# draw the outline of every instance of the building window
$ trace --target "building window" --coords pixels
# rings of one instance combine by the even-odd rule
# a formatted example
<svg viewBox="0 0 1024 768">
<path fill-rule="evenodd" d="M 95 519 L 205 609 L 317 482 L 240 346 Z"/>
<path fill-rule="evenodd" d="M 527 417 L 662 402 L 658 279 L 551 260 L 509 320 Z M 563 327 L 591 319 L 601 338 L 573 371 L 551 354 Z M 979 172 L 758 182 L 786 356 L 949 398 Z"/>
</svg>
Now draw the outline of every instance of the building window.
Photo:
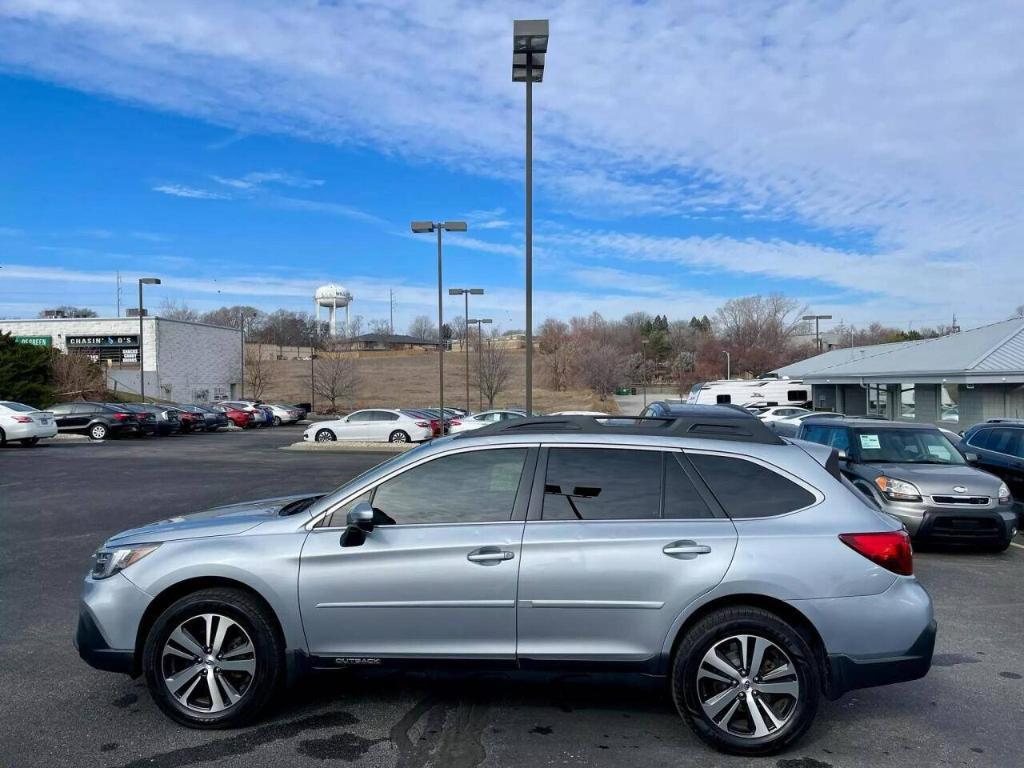
<svg viewBox="0 0 1024 768">
<path fill-rule="evenodd" d="M 960 420 L 959 409 L 959 385 L 955 384 L 944 384 L 940 387 L 941 401 L 940 420 L 945 424 L 958 424 Z"/>
<path fill-rule="evenodd" d="M 916 418 L 915 387 L 914 383 L 901 383 L 900 388 L 899 417 L 905 420 L 912 420 Z"/>
</svg>

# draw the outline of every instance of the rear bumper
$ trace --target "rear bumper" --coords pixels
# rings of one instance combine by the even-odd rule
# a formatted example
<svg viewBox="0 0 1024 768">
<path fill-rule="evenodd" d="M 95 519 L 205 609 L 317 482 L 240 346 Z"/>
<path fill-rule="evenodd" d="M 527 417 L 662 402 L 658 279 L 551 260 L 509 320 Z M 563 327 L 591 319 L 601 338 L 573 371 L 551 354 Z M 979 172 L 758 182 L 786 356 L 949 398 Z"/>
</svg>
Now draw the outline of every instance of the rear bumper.
<svg viewBox="0 0 1024 768">
<path fill-rule="evenodd" d="M 932 620 L 911 647 L 902 655 L 873 658 L 855 657 L 844 654 L 831 654 L 827 656 L 829 679 L 827 694 L 829 699 L 835 699 L 852 690 L 915 680 L 924 677 L 930 669 L 938 625 Z"/>
</svg>

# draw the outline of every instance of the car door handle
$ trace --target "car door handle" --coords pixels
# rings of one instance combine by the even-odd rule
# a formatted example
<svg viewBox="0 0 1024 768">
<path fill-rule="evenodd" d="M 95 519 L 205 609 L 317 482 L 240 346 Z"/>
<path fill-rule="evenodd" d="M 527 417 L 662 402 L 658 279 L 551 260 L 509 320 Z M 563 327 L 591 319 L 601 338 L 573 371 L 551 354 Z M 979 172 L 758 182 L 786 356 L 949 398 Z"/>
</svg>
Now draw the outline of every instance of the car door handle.
<svg viewBox="0 0 1024 768">
<path fill-rule="evenodd" d="M 663 553 L 669 556 L 684 559 L 691 559 L 698 555 L 709 554 L 711 551 L 711 547 L 707 545 L 697 544 L 696 542 L 688 540 L 684 540 L 671 543 L 662 548 Z"/>
<path fill-rule="evenodd" d="M 489 546 L 480 548 L 471 552 L 467 555 L 467 559 L 471 562 L 483 565 L 495 565 L 501 562 L 513 559 L 515 554 L 511 551 L 503 550 L 495 546 Z"/>
</svg>

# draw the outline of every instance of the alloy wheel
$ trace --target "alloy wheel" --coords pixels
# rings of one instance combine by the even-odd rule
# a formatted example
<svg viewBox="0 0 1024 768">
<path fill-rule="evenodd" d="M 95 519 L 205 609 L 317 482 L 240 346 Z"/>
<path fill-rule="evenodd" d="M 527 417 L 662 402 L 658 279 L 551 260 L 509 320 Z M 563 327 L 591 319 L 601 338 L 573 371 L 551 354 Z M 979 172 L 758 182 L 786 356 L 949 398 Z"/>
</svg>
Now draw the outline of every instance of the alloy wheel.
<svg viewBox="0 0 1024 768">
<path fill-rule="evenodd" d="M 390 442 L 395 443 L 404 443 L 408 442 L 409 438 L 407 434 L 403 431 L 399 430 L 394 432 L 390 436 Z"/>
<path fill-rule="evenodd" d="M 697 671 L 696 682 L 698 699 L 707 718 L 719 729 L 735 737 L 757 739 L 777 734 L 791 720 L 800 698 L 800 688 L 795 665 L 787 653 L 775 643 L 761 636 L 745 634 L 731 636 L 715 643 L 704 656 Z"/>
<path fill-rule="evenodd" d="M 335 436 L 331 431 L 326 429 L 322 429 L 315 433 L 315 442 L 330 442 L 335 440 Z"/>
<path fill-rule="evenodd" d="M 256 661 L 255 648 L 248 634 L 239 623 L 221 614 L 209 613 L 192 617 L 178 625 L 165 642 L 161 655 L 161 676 L 172 697 L 182 706 L 191 711 L 207 714 L 220 713 L 236 705 L 251 687 L 256 676 Z"/>
</svg>

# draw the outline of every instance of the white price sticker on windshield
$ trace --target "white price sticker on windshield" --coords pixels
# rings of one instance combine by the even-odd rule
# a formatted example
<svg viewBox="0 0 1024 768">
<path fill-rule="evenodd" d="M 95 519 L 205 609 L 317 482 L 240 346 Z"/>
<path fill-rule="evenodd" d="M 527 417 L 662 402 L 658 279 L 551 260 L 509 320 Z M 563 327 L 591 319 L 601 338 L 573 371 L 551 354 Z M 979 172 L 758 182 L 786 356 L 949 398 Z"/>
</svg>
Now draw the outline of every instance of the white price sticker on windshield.
<svg viewBox="0 0 1024 768">
<path fill-rule="evenodd" d="M 867 450 L 880 450 L 880 442 L 878 434 L 860 434 L 859 437 L 861 448 Z"/>
</svg>

